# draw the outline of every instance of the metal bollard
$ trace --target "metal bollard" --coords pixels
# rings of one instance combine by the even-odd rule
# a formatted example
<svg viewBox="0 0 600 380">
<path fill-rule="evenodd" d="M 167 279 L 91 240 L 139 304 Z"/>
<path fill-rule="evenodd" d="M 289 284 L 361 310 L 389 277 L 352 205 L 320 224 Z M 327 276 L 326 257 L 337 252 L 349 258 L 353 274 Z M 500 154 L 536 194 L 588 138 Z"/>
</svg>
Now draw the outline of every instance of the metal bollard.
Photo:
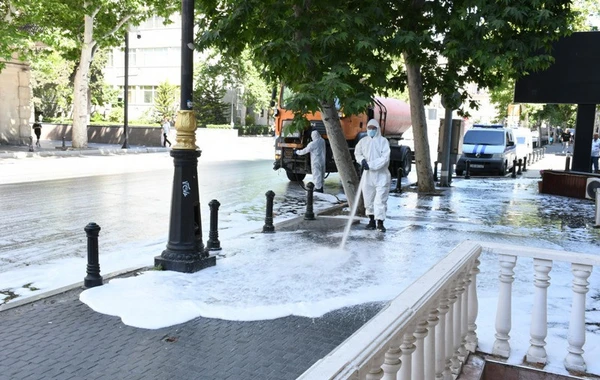
<svg viewBox="0 0 600 380">
<path fill-rule="evenodd" d="M 390 191 L 393 193 L 401 193 L 402 191 L 402 187 L 401 180 L 403 176 L 404 172 L 403 168 L 399 167 L 397 171 L 397 178 L 396 187 L 392 190 Z"/>
<path fill-rule="evenodd" d="M 304 220 L 315 220 L 315 215 L 313 211 L 313 201 L 314 185 L 312 182 L 308 182 L 306 188 L 307 186 L 307 192 L 306 211 L 304 215 Z"/>
<path fill-rule="evenodd" d="M 87 236 L 87 266 L 86 270 L 87 274 L 84 280 L 84 288 L 90 288 L 103 285 L 103 280 L 100 274 L 98 240 L 99 233 L 101 229 L 100 226 L 95 223 L 91 222 L 84 229 Z"/>
<path fill-rule="evenodd" d="M 466 160 L 465 165 L 466 166 L 465 170 L 465 174 L 464 178 L 466 179 L 470 179 L 470 160 Z"/>
<path fill-rule="evenodd" d="M 517 174 L 520 175 L 522 174 L 522 159 L 518 159 L 518 165 L 517 163 L 518 167 Z"/>
<path fill-rule="evenodd" d="M 571 158 L 567 153 L 565 164 L 565 171 L 570 171 L 570 165 L 571 167 L 570 161 L 571 163 Z"/>
<path fill-rule="evenodd" d="M 438 163 L 436 160 L 434 163 L 433 179 L 434 181 L 438 181 L 438 177 L 437 170 Z"/>
<path fill-rule="evenodd" d="M 217 251 L 222 249 L 220 246 L 220 242 L 218 238 L 218 212 L 220 204 L 215 198 L 209 202 L 210 214 L 210 225 L 209 238 L 206 245 L 206 249 L 210 251 Z"/>
<path fill-rule="evenodd" d="M 546 147 L 542 147 L 541 156 L 541 158 L 544 158 L 545 156 Z"/>
<path fill-rule="evenodd" d="M 273 202 L 275 194 L 273 191 L 270 190 L 266 192 L 266 193 L 267 202 L 266 211 L 265 223 L 262 230 L 263 233 L 274 233 L 275 229 L 273 223 Z"/>
<path fill-rule="evenodd" d="M 511 178 L 516 178 L 516 174 L 517 160 L 515 160 L 517 159 L 513 160 L 513 164 L 511 172 Z"/>
<path fill-rule="evenodd" d="M 28 151 L 30 152 L 34 152 L 33 143 L 33 137 L 31 136 L 29 136 L 29 146 Z"/>
<path fill-rule="evenodd" d="M 523 160 L 523 167 L 522 171 L 525 172 L 527 171 L 526 165 L 527 161 L 527 157 L 524 157 Z"/>
<path fill-rule="evenodd" d="M 62 138 L 62 150 L 66 150 L 66 138 L 64 135 Z"/>
</svg>

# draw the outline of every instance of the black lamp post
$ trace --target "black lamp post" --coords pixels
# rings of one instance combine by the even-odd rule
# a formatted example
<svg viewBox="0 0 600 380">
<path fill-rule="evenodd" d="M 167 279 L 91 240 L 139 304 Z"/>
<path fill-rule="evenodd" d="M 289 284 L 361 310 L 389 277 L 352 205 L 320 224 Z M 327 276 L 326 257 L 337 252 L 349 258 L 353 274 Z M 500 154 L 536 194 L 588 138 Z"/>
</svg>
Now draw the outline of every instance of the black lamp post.
<svg viewBox="0 0 600 380">
<path fill-rule="evenodd" d="M 124 61 L 124 99 L 124 132 L 123 130 L 124 138 L 124 142 L 121 149 L 129 149 L 130 147 L 128 143 L 128 89 L 129 55 L 129 31 L 125 31 L 125 45 L 124 54 L 125 52 Z"/>
<path fill-rule="evenodd" d="M 193 24 L 194 0 L 182 0 L 181 86 L 180 109 L 178 113 L 175 125 L 177 134 L 176 143 L 170 153 L 174 160 L 174 173 L 169 232 L 169 238 L 166 248 L 160 256 L 155 257 L 155 266 L 160 266 L 166 270 L 191 273 L 216 264 L 216 257 L 210 257 L 203 245 L 197 168 L 198 158 L 202 152 L 195 146 L 196 121 L 192 102 L 193 68 Z"/>
</svg>

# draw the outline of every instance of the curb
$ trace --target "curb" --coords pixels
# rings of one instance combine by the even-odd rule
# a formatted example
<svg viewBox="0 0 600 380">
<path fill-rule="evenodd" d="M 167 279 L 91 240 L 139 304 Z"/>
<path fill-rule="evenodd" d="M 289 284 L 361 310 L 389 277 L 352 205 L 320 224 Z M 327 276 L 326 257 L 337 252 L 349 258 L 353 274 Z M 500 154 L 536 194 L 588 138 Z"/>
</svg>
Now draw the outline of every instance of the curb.
<svg viewBox="0 0 600 380">
<path fill-rule="evenodd" d="M 85 156 L 90 155 L 117 155 L 130 154 L 151 153 L 166 152 L 170 149 L 162 147 L 148 147 L 146 148 L 132 148 L 128 149 L 112 148 L 105 148 L 81 150 L 72 149 L 51 151 L 29 152 L 9 152 L 5 151 L 0 153 L 0 158 L 15 158 L 13 159 L 22 158 L 45 157 Z"/>
</svg>

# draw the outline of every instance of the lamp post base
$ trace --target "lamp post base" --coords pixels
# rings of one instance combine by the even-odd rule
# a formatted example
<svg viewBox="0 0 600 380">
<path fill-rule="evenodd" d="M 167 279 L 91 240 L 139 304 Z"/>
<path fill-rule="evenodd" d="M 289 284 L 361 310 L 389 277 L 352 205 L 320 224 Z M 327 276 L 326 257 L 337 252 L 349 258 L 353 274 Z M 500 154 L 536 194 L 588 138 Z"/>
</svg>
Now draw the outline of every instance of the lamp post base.
<svg viewBox="0 0 600 380">
<path fill-rule="evenodd" d="M 164 270 L 170 270 L 185 273 L 194 273 L 208 267 L 215 266 L 216 264 L 216 257 L 200 257 L 200 255 L 194 255 L 195 257 L 190 258 L 189 255 L 183 255 L 179 258 L 175 257 L 163 257 L 166 256 L 175 256 L 171 254 L 166 255 L 167 251 L 164 251 L 161 256 L 156 256 L 154 262 L 155 262 L 155 266 L 160 267 Z"/>
</svg>

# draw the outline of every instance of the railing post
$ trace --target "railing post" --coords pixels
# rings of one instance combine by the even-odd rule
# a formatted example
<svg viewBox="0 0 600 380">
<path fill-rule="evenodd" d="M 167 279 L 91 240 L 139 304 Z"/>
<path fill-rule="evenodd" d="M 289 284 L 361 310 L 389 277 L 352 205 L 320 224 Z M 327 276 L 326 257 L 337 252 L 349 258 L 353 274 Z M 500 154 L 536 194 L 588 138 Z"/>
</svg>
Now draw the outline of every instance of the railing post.
<svg viewBox="0 0 600 380">
<path fill-rule="evenodd" d="M 265 223 L 262 230 L 263 233 L 274 233 L 275 229 L 273 223 L 273 202 L 275 194 L 271 189 L 265 193 L 267 199 L 266 208 L 266 212 Z"/>
<path fill-rule="evenodd" d="M 428 333 L 425 339 L 424 376 L 426 380 L 435 379 L 436 375 L 436 349 L 437 351 L 436 343 L 437 339 L 436 332 L 436 327 L 439 323 L 439 312 L 436 306 L 430 310 L 427 321 Z"/>
<path fill-rule="evenodd" d="M 386 352 L 384 358 L 384 362 L 381 367 L 384 373 L 382 380 L 397 380 L 398 372 L 401 367 L 401 362 L 400 357 L 402 353 L 400 346 L 400 342 L 393 342 L 390 346 Z"/>
<path fill-rule="evenodd" d="M 464 287 L 461 274 L 457 279 L 455 288 L 456 300 L 453 305 L 454 319 L 454 331 L 452 342 L 453 340 L 452 368 L 452 374 L 457 377 L 460 372 L 461 365 L 460 354 L 461 335 L 462 317 L 462 304 L 464 291 Z"/>
<path fill-rule="evenodd" d="M 494 343 L 492 353 L 501 357 L 508 358 L 510 353 L 510 342 L 509 344 L 511 326 L 512 296 L 512 284 L 514 280 L 514 269 L 517 257 L 510 255 L 499 255 L 501 269 L 499 278 L 500 284 L 497 310 L 495 327 L 497 331 L 495 335 L 496 339 Z"/>
<path fill-rule="evenodd" d="M 384 375 L 384 371 L 382 370 L 382 366 L 384 362 L 384 355 L 385 354 L 381 353 L 376 355 L 370 360 L 369 366 L 369 371 L 366 375 L 366 380 L 378 380 L 382 379 Z"/>
<path fill-rule="evenodd" d="M 569 326 L 568 337 L 568 353 L 564 361 L 565 368 L 572 371 L 586 372 L 586 365 L 582 355 L 584 352 L 583 347 L 585 343 L 585 311 L 586 295 L 589 289 L 588 287 L 589 283 L 587 280 L 593 269 L 591 265 L 577 264 L 573 263 L 571 269 L 573 276 L 573 285 L 572 283 L 573 296 Z"/>
<path fill-rule="evenodd" d="M 404 334 L 401 346 L 402 354 L 401 360 L 402 364 L 400 375 L 400 380 L 411 380 L 412 370 L 412 353 L 415 351 L 416 347 L 414 344 L 416 340 L 412 332 Z M 413 329 L 409 327 L 409 331 Z"/>
<path fill-rule="evenodd" d="M 206 248 L 210 251 L 214 251 L 221 250 L 220 243 L 218 236 L 218 212 L 220 204 L 215 198 L 209 202 L 210 214 L 210 224 L 209 239 L 207 242 Z"/>
<path fill-rule="evenodd" d="M 469 353 L 467 349 L 468 320 L 468 306 L 470 286 L 470 268 L 467 269 L 463 278 L 463 286 L 464 290 L 461 297 L 462 298 L 461 307 L 462 305 L 461 318 L 461 327 L 459 353 L 459 358 L 463 364 L 466 363 Z"/>
<path fill-rule="evenodd" d="M 448 300 L 448 293 L 445 289 L 440 297 L 439 306 L 439 323 L 436 329 L 436 341 L 435 348 L 436 352 L 435 357 L 435 380 L 445 380 L 446 358 L 446 346 L 445 342 L 446 336 L 446 315 L 449 311 Z M 449 371 L 447 376 L 450 376 Z"/>
<path fill-rule="evenodd" d="M 527 353 L 526 360 L 531 363 L 540 363 L 545 364 L 547 360 L 547 356 L 545 348 L 546 343 L 545 341 L 547 334 L 547 289 L 550 284 L 550 278 L 548 275 L 552 267 L 552 261 L 542 259 L 534 258 L 534 268 L 535 272 L 534 277 L 535 293 L 531 319 L 530 333 L 531 339 L 530 341 L 531 345 Z"/>
<path fill-rule="evenodd" d="M 424 344 L 424 340 L 427 335 L 427 318 L 423 317 L 425 318 L 418 322 L 414 335 L 416 339 L 415 350 L 413 354 L 412 361 L 412 369 L 411 380 L 424 380 L 425 350 Z"/>
<path fill-rule="evenodd" d="M 313 201 L 314 185 L 312 182 L 308 182 L 306 188 L 307 186 L 307 192 L 306 211 L 304 215 L 304 220 L 315 220 L 315 215 L 313 209 Z"/>
<path fill-rule="evenodd" d="M 84 287 L 90 288 L 103 285 L 103 280 L 100 274 L 99 255 L 98 238 L 101 227 L 92 221 L 84 228 L 87 238 L 87 266 L 86 270 L 87 274 L 84 280 Z"/>
<path fill-rule="evenodd" d="M 444 380 L 448 380 L 453 378 L 452 370 L 453 366 L 454 342 L 454 306 L 456 302 L 457 298 L 456 293 L 456 285 L 454 282 L 450 285 L 450 289 L 448 295 L 448 305 L 449 309 L 446 315 L 446 330 L 445 343 L 446 351 L 445 355 L 446 357 L 446 361 L 444 373 Z"/>
<path fill-rule="evenodd" d="M 480 272 L 479 267 L 480 261 L 476 258 L 474 265 L 470 271 L 471 282 L 469 286 L 470 287 L 469 291 L 468 320 L 467 349 L 471 352 L 475 352 L 478 344 L 477 331 L 476 333 L 477 327 L 476 322 L 478 314 L 477 278 L 477 276 Z"/>
</svg>

